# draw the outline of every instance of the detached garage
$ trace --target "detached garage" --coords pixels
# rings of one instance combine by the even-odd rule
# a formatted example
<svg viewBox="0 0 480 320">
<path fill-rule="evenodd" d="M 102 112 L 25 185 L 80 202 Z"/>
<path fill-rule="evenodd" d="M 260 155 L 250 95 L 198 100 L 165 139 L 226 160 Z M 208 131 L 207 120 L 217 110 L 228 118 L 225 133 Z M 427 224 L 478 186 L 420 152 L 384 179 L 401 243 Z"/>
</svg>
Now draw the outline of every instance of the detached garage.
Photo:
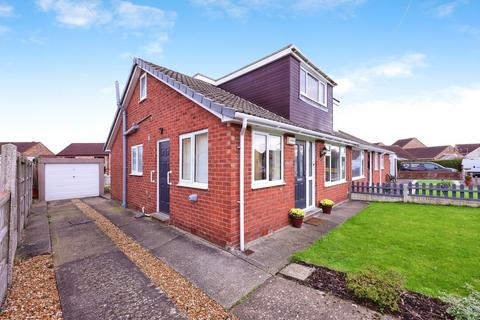
<svg viewBox="0 0 480 320">
<path fill-rule="evenodd" d="M 86 159 L 64 158 L 41 158 L 38 163 L 39 198 L 42 200 L 48 201 L 98 196 L 103 192 L 104 184 L 104 159 Z"/>
</svg>

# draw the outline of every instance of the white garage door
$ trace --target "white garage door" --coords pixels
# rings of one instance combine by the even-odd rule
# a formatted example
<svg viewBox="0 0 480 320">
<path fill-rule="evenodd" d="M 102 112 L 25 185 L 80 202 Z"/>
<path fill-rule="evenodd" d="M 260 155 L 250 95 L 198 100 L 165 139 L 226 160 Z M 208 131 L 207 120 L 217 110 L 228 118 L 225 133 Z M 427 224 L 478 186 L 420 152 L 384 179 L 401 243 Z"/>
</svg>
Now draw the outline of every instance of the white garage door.
<svg viewBox="0 0 480 320">
<path fill-rule="evenodd" d="M 95 196 L 99 195 L 99 164 L 56 164 L 45 164 L 45 200 L 47 201 Z"/>
</svg>

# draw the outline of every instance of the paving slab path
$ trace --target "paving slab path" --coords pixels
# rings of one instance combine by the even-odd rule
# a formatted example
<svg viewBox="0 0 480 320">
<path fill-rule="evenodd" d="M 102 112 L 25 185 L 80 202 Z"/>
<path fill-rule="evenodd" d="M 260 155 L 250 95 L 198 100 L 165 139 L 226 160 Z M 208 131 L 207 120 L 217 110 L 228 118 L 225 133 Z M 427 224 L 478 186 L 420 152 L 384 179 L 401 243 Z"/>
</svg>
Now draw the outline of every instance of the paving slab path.
<svg viewBox="0 0 480 320">
<path fill-rule="evenodd" d="M 150 280 L 133 264 L 97 226 L 69 201 L 57 201 L 48 204 L 48 215 L 50 219 L 50 228 L 57 284 L 60 296 L 64 319 L 181 319 L 185 318 L 163 292 L 151 284 Z"/>
<path fill-rule="evenodd" d="M 320 216 L 323 221 L 319 226 L 305 225 L 301 230 L 286 228 L 251 245 L 254 252 L 249 258 L 240 253 L 226 251 L 187 233 L 149 218 L 134 219 L 136 212 L 122 208 L 115 202 L 100 198 L 88 198 L 81 200 L 105 217 L 127 235 L 241 319 L 379 319 L 380 315 L 370 310 L 328 294 L 303 286 L 277 273 L 287 264 L 292 253 L 305 247 L 363 208 L 365 204 L 360 202 L 348 203 L 338 207 L 336 216 Z M 65 319 L 181 319 L 185 317 L 163 291 L 153 285 L 151 281 L 97 226 L 93 220 L 86 215 L 70 201 L 55 201 L 47 205 L 57 282 Z"/>
</svg>

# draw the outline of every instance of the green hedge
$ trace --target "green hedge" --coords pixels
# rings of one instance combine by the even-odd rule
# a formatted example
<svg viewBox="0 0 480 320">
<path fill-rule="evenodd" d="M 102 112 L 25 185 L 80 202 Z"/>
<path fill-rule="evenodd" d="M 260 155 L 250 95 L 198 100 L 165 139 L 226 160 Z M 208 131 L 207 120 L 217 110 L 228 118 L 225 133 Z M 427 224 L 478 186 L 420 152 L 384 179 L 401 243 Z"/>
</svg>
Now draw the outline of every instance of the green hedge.
<svg viewBox="0 0 480 320">
<path fill-rule="evenodd" d="M 400 163 L 403 162 L 433 162 L 448 168 L 452 168 L 457 169 L 460 173 L 462 170 L 462 158 L 456 158 L 458 159 L 444 160 L 423 160 L 419 161 L 413 160 L 409 160 L 399 161 L 398 164 L 398 169 L 400 169 Z"/>
</svg>

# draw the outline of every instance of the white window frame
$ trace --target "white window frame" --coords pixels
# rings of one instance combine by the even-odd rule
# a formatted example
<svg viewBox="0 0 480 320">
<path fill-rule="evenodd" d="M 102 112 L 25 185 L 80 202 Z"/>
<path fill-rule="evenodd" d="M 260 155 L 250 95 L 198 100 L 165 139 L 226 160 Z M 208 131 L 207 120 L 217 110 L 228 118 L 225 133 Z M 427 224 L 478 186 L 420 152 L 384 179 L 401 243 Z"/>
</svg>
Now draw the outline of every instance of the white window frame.
<svg viewBox="0 0 480 320">
<path fill-rule="evenodd" d="M 301 65 L 299 73 L 299 85 L 300 99 L 308 103 L 313 106 L 328 112 L 327 103 L 327 82 L 320 78 L 316 76 L 305 67 Z M 307 93 L 308 82 L 307 84 L 308 75 L 309 75 L 318 81 L 318 89 L 319 95 L 322 91 L 321 84 L 323 84 L 323 95 L 324 101 L 320 101 L 308 96 Z M 302 69 L 306 74 L 305 83 L 305 91 L 302 91 L 301 84 L 301 73 Z"/>
<path fill-rule="evenodd" d="M 325 146 L 328 150 L 324 156 L 324 185 L 327 187 L 342 184 L 347 182 L 346 175 L 346 170 L 348 166 L 347 163 L 346 150 L 346 146 L 344 145 L 333 144 L 329 143 L 330 144 L 325 144 Z M 326 164 L 326 156 L 330 156 L 331 159 L 331 146 L 336 146 L 340 148 L 339 153 L 340 156 L 339 161 L 339 173 L 340 179 L 336 181 L 331 181 L 331 166 L 330 169 L 330 181 L 327 181 L 326 170 L 327 169 Z M 343 171 L 342 162 L 342 157 L 345 157 L 345 178 L 342 178 L 342 169 Z M 330 167 L 331 165 L 331 160 L 330 162 Z M 343 153 L 342 151 L 343 148 Z"/>
<path fill-rule="evenodd" d="M 374 170 L 377 171 L 378 171 L 379 167 L 379 154 L 376 152 L 374 152 Z"/>
<path fill-rule="evenodd" d="M 142 101 L 146 99 L 147 97 L 147 87 L 148 89 L 147 82 L 147 73 L 144 73 L 140 76 L 139 81 L 139 93 L 140 99 L 138 100 Z M 141 94 L 143 93 L 142 86 L 142 82 L 143 78 L 145 81 L 145 86 L 144 95 Z"/>
<path fill-rule="evenodd" d="M 208 189 L 208 183 L 198 182 L 195 181 L 195 169 L 196 165 L 195 152 L 195 140 L 196 136 L 207 133 L 207 145 L 208 143 L 208 129 L 205 129 L 197 131 L 180 135 L 179 138 L 179 181 L 178 186 L 201 189 Z M 182 178 L 183 169 L 182 165 L 183 155 L 183 148 L 182 140 L 186 139 L 190 138 L 190 161 L 190 175 L 191 179 L 186 180 Z M 208 176 L 209 168 L 207 162 L 207 178 Z M 209 151 L 207 146 L 207 148 L 207 154 Z"/>
<path fill-rule="evenodd" d="M 351 164 L 352 172 L 352 180 L 357 180 L 365 178 L 365 151 L 360 149 L 352 149 L 352 166 Z M 360 151 L 361 165 L 360 171 L 361 171 L 359 176 L 354 176 L 353 173 L 353 151 Z"/>
<path fill-rule="evenodd" d="M 284 170 L 284 158 L 285 160 L 284 151 L 284 138 L 283 134 L 261 131 L 252 130 L 251 156 L 251 188 L 256 189 L 270 187 L 274 186 L 285 185 Z M 266 136 L 266 179 L 262 180 L 255 180 L 254 155 L 254 148 L 253 139 L 256 134 Z M 278 180 L 269 181 L 269 176 L 269 151 L 268 147 L 269 143 L 269 137 L 271 136 L 280 137 L 281 145 L 281 154 L 280 152 L 281 160 L 280 159 L 281 167 L 281 178 Z"/>
<path fill-rule="evenodd" d="M 384 154 L 379 154 L 380 158 L 380 169 L 383 170 L 384 170 Z"/>
<path fill-rule="evenodd" d="M 143 174 L 143 144 L 139 144 L 131 146 L 131 173 L 129 174 L 136 176 L 142 176 Z M 138 157 L 139 152 L 137 151 L 141 148 L 142 150 L 142 167 L 140 171 Z M 134 150 L 137 157 L 136 162 L 136 167 L 134 168 L 133 166 Z"/>
</svg>

